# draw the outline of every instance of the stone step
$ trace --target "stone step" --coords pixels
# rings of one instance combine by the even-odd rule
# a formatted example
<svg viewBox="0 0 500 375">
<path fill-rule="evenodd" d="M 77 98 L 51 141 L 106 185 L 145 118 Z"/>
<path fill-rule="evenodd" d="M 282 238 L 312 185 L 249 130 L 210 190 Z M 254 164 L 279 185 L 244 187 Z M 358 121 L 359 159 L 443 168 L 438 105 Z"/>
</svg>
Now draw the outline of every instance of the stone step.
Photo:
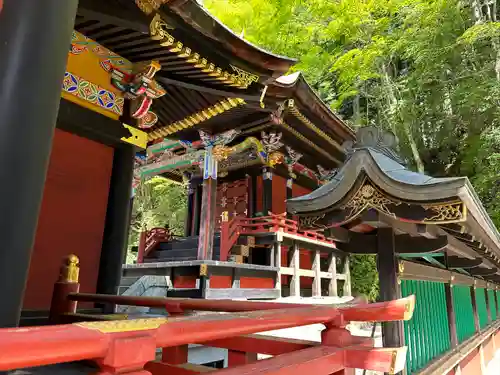
<svg viewBox="0 0 500 375">
<path fill-rule="evenodd" d="M 131 277 L 122 277 L 120 283 L 120 287 L 126 287 L 130 286 L 136 282 L 139 278 L 138 276 L 133 276 Z"/>
</svg>

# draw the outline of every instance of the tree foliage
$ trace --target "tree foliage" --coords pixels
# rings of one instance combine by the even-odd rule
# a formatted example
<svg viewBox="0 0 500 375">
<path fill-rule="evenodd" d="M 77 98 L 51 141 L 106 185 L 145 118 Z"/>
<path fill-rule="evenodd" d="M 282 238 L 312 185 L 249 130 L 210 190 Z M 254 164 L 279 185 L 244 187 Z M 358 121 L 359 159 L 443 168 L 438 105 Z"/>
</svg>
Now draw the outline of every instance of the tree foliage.
<svg viewBox="0 0 500 375">
<path fill-rule="evenodd" d="M 137 246 L 140 233 L 144 230 L 168 225 L 172 232 L 177 235 L 184 235 L 184 226 L 187 210 L 187 191 L 185 186 L 177 184 L 167 179 L 158 176 L 141 182 L 136 191 L 132 210 L 131 219 L 129 246 Z M 129 253 L 127 258 L 127 262 L 132 262 L 135 258 Z"/>
<path fill-rule="evenodd" d="M 379 292 L 378 275 L 376 264 L 376 258 L 374 255 L 356 254 L 352 254 L 350 257 L 350 268 L 353 292 L 360 295 L 365 295 L 371 302 L 376 301 Z"/>
<path fill-rule="evenodd" d="M 205 6 L 238 34 L 243 32 L 246 39 L 269 50 L 300 59 L 299 64 L 293 69 L 302 71 L 324 100 L 352 126 L 376 125 L 394 131 L 400 140 L 400 152 L 408 161 L 409 167 L 436 177 L 444 177 L 464 175 L 469 177 L 495 224 L 500 227 L 500 129 L 500 43 L 499 0 L 213 0 L 205 0 Z M 367 294 L 371 286 L 364 284 L 363 275 L 371 273 L 369 266 L 374 265 L 371 259 L 353 257 L 352 272 L 360 292 Z"/>
</svg>

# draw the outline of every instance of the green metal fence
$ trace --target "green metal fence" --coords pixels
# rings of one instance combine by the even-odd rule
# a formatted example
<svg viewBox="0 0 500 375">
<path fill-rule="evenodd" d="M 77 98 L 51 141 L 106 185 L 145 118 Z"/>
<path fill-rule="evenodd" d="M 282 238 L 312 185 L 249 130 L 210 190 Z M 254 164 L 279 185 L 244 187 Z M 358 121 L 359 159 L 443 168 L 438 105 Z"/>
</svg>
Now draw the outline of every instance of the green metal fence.
<svg viewBox="0 0 500 375">
<path fill-rule="evenodd" d="M 408 347 L 407 362 L 407 371 L 409 375 L 423 368 L 432 360 L 450 349 L 449 326 L 447 313 L 444 283 L 427 281 L 411 280 L 401 280 L 401 287 L 402 296 L 405 297 L 414 294 L 416 297 L 416 304 L 413 317 L 410 321 L 404 323 L 405 342 Z"/>
<path fill-rule="evenodd" d="M 485 292 L 485 288 L 476 288 L 475 293 L 477 309 L 479 321 L 479 324 L 481 329 L 485 328 L 488 324 L 488 316 L 486 300 Z"/>
<path fill-rule="evenodd" d="M 455 285 L 457 286 L 453 286 L 453 303 L 455 311 L 458 341 L 460 343 L 471 337 L 475 332 L 474 315 L 472 305 L 471 288 L 468 286 Z"/>
<path fill-rule="evenodd" d="M 490 307 L 492 321 L 496 320 L 497 318 L 497 311 L 495 299 L 495 291 L 490 289 L 489 291 L 488 289 L 488 299 Z"/>
</svg>

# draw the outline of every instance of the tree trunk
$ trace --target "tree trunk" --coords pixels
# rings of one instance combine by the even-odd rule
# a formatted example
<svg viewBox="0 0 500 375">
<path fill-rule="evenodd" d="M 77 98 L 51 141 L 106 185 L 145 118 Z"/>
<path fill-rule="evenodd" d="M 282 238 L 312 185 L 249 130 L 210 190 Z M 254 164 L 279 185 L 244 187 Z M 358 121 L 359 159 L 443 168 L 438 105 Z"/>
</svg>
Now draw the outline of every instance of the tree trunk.
<svg viewBox="0 0 500 375">
<path fill-rule="evenodd" d="M 408 141 L 417 170 L 421 173 L 424 173 L 425 168 L 414 137 L 410 127 L 406 122 L 399 112 L 399 104 L 394 88 L 394 84 L 391 77 L 388 72 L 386 66 L 382 66 L 382 81 L 385 89 L 388 107 L 391 128 L 396 135 L 396 120 L 395 122 L 396 115 L 400 117 L 402 127 Z"/>
</svg>

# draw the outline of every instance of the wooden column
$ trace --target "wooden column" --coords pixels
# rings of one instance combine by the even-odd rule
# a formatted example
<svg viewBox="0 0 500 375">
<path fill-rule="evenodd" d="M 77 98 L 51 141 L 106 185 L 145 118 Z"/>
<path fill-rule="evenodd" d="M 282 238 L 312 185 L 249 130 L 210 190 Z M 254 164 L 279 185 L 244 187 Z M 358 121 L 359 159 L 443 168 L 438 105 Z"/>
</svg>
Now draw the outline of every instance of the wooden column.
<svg viewBox="0 0 500 375">
<path fill-rule="evenodd" d="M 216 206 L 217 180 L 211 178 L 203 180 L 203 191 L 201 208 L 200 223 L 201 223 L 198 247 L 198 253 L 197 260 L 213 260 L 213 245 L 215 224 Z"/>
<path fill-rule="evenodd" d="M 492 323 L 491 306 L 491 302 L 489 299 L 488 288 L 488 284 L 486 284 L 486 286 L 484 289 L 485 298 L 486 306 L 487 310 L 488 322 Z"/>
<path fill-rule="evenodd" d="M 332 277 L 329 281 L 329 296 L 332 297 L 332 296 L 337 297 L 338 295 L 337 277 L 336 262 L 336 257 L 334 253 L 330 253 L 328 259 L 328 272 L 332 274 Z"/>
<path fill-rule="evenodd" d="M 287 200 L 293 198 L 293 182 L 294 182 L 293 178 L 289 177 L 286 182 L 286 198 Z M 292 214 L 287 212 L 287 218 L 291 219 L 293 216 Z"/>
<path fill-rule="evenodd" d="M 202 181 L 199 179 L 192 180 L 194 192 L 193 198 L 192 221 L 192 225 L 191 236 L 195 236 L 199 235 L 200 229 L 201 208 L 203 192 Z"/>
<path fill-rule="evenodd" d="M 397 277 L 398 271 L 398 263 L 395 251 L 395 240 L 394 233 L 392 228 L 378 228 L 377 243 L 377 264 L 379 277 L 380 293 L 380 298 L 381 302 L 395 300 L 401 297 L 400 289 L 398 283 Z M 384 322 L 382 325 L 383 343 L 384 347 L 399 347 L 404 345 L 403 326 L 402 322 Z"/>
<path fill-rule="evenodd" d="M 298 243 L 294 242 L 289 253 L 289 265 L 293 270 L 293 274 L 291 278 L 290 285 L 290 296 L 300 297 L 300 263 L 299 250 Z"/>
<path fill-rule="evenodd" d="M 250 217 L 254 217 L 256 212 L 257 212 L 257 201 L 256 197 L 257 185 L 257 176 L 253 171 L 252 173 L 248 178 L 250 179 L 248 187 L 248 206 L 247 208 L 248 212 L 247 216 Z"/>
<path fill-rule="evenodd" d="M 345 260 L 344 267 L 345 280 L 343 288 L 343 296 L 350 296 L 352 295 L 351 286 L 350 265 L 350 261 L 349 256 L 346 256 Z"/>
<path fill-rule="evenodd" d="M 191 235 L 193 228 L 193 216 L 194 212 L 193 212 L 195 196 L 195 190 L 192 178 L 189 182 L 187 194 L 187 211 L 184 229 L 184 236 L 187 237 L 191 236 Z"/>
<path fill-rule="evenodd" d="M 452 279 L 451 281 L 444 284 L 445 288 L 445 294 L 447 310 L 447 315 L 448 319 L 450 340 L 451 348 L 455 348 L 458 344 L 458 340 L 456 322 L 455 307 L 453 303 L 453 290 Z M 448 257 L 445 252 L 445 265 L 448 270 Z"/>
<path fill-rule="evenodd" d="M 277 240 L 274 244 L 273 253 L 274 251 L 275 262 L 274 266 L 278 268 L 276 279 L 275 286 L 276 289 L 280 290 L 280 297 L 281 295 L 281 270 L 280 272 L 281 266 L 281 242 Z"/>
<path fill-rule="evenodd" d="M 114 150 L 113 164 L 103 238 L 96 292 L 103 294 L 117 294 L 122 274 L 122 266 L 126 259 L 126 252 L 128 228 L 130 224 L 129 210 L 135 151 L 134 146 L 124 144 Z M 106 305 L 107 312 L 112 312 L 115 306 Z"/>
<path fill-rule="evenodd" d="M 500 314 L 498 300 L 498 294 L 497 296 L 498 292 L 496 285 L 495 287 L 494 294 L 495 298 L 493 299 L 495 299 L 495 303 L 497 314 L 497 319 L 500 319 Z"/>
<path fill-rule="evenodd" d="M 263 170 L 263 215 L 266 216 L 272 211 L 272 181 L 273 173 L 271 169 L 266 166 Z"/>
<path fill-rule="evenodd" d="M 312 288 L 312 296 L 315 297 L 320 297 L 321 295 L 321 279 L 320 258 L 320 252 L 321 251 L 318 250 L 314 251 L 314 258 L 312 264 L 312 269 L 314 273 L 313 283 Z"/>
<path fill-rule="evenodd" d="M 0 210 L 3 216 L 0 227 L 1 248 L 0 253 L 0 294 L 2 298 L 2 306 L 0 310 L 0 327 L 18 326 L 38 219 L 54 131 L 57 119 L 62 85 L 78 2 L 77 0 L 47 0 L 43 1 L 23 0 L 6 0 L 0 13 L 0 179 L 2 183 L 0 195 Z"/>
<path fill-rule="evenodd" d="M 474 320 L 475 332 L 479 332 L 480 330 L 479 316 L 478 315 L 476 297 L 476 289 L 475 285 L 474 285 L 470 287 L 471 296 L 473 312 Z"/>
</svg>

